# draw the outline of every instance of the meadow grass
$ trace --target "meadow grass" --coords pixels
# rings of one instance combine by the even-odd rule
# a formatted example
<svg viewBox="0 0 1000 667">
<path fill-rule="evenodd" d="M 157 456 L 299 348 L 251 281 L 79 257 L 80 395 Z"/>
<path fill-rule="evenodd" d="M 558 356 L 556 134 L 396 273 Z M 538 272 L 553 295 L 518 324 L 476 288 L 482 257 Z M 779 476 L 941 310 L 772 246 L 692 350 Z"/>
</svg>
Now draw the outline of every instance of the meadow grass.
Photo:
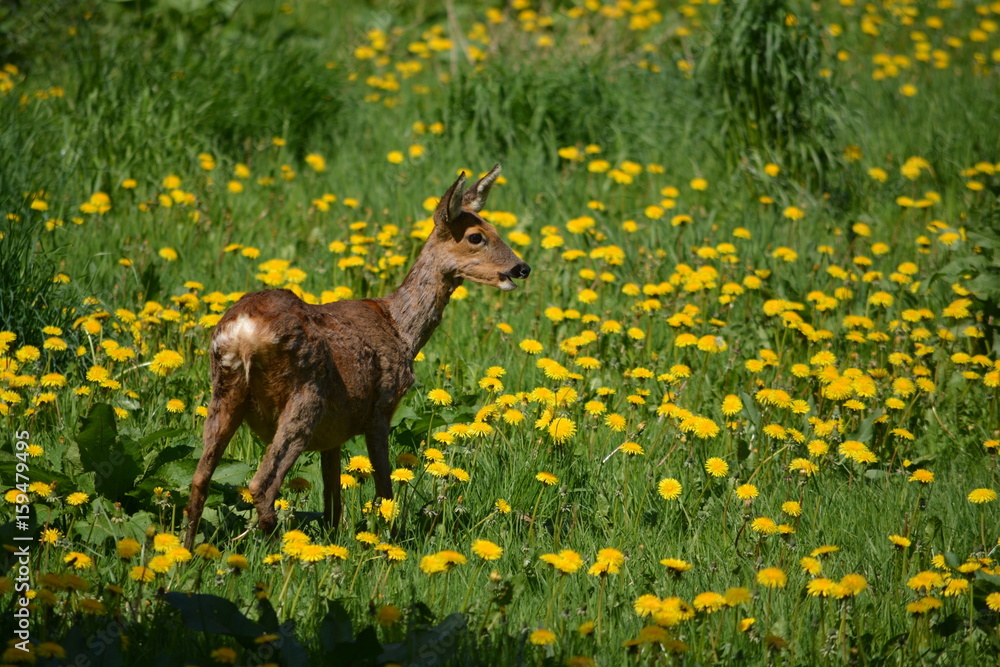
<svg viewBox="0 0 1000 667">
<path fill-rule="evenodd" d="M 0 455 L 5 507 L 28 506 L 31 651 L 8 644 L 4 664 L 179 664 L 581 664 L 766 662 L 800 664 L 987 664 L 1000 656 L 997 489 L 1000 425 L 997 254 L 1000 250 L 1000 135 L 996 134 L 1000 6 L 957 3 L 677 3 L 345 4 L 249 2 L 241 3 L 27 3 L 0 13 L 0 151 L 0 374 L 0 413 L 11 434 Z M 417 383 L 394 418 L 395 503 L 375 503 L 363 441 L 344 446 L 345 521 L 337 531 L 321 524 L 319 457 L 303 455 L 288 477 L 275 538 L 258 534 L 246 486 L 266 446 L 241 429 L 218 470 L 195 553 L 178 545 L 210 389 L 205 354 L 212 326 L 243 292 L 283 286 L 311 302 L 386 295 L 401 281 L 429 231 L 430 210 L 461 168 L 476 176 L 499 161 L 505 170 L 484 214 L 533 268 L 531 277 L 510 294 L 467 283 L 416 363 Z M 13 637 L 18 599 L 15 521 L 0 528 L 7 549 L 0 628 Z M 15 486 L 26 467 L 32 485 Z"/>
</svg>

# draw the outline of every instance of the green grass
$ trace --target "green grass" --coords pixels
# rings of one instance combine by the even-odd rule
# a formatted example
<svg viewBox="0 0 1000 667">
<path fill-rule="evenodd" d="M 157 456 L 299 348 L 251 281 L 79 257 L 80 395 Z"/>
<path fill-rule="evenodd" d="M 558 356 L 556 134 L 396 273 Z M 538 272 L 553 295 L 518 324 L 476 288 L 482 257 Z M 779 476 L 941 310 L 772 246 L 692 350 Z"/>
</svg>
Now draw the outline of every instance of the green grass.
<svg viewBox="0 0 1000 667">
<path fill-rule="evenodd" d="M 1000 191 L 996 14 L 969 6 L 928 10 L 879 5 L 875 35 L 867 8 L 774 1 L 756 13 L 750 3 L 644 6 L 619 15 L 556 3 L 491 13 L 489 5 L 289 5 L 251 0 L 239 5 L 212 3 L 25 4 L 0 15 L 6 73 L 0 81 L 0 150 L 15 158 L 0 162 L 0 414 L 11 432 L 30 431 L 30 480 L 55 486 L 30 492 L 35 664 L 222 663 L 221 646 L 233 647 L 238 664 L 282 663 L 563 664 L 581 656 L 600 663 L 986 664 L 998 657 L 997 502 L 970 503 L 973 489 L 1000 490 L 994 226 Z M 210 389 L 205 352 L 214 320 L 241 292 L 290 285 L 309 300 L 386 295 L 401 281 L 422 243 L 413 233 L 461 168 L 480 174 L 497 161 L 506 180 L 490 196 L 490 216 L 534 271 L 513 294 L 467 283 L 415 365 L 417 382 L 395 417 L 391 452 L 416 456 L 392 525 L 371 509 L 372 482 L 345 489 L 345 522 L 336 532 L 320 524 L 319 456 L 303 455 L 289 476 L 312 483 L 307 491 L 285 490 L 279 533 L 301 528 L 315 544 L 345 546 L 347 559 L 264 561 L 283 547 L 253 531 L 256 516 L 241 494 L 265 448 L 244 429 L 236 435 L 212 487 L 203 535 L 222 557 L 168 560 L 148 583 L 130 577 L 140 565 L 158 567 L 155 534 L 179 535 Z M 865 577 L 865 590 L 835 598 L 809 594 L 852 573 Z M 13 632 L 14 569 L 0 581 L 1 628 Z M 583 557 L 580 571 L 564 575 L 540 557 L 569 549 Z M 429 447 L 471 478 L 435 477 L 427 468 Z M 625 555 L 617 574 L 587 574 L 606 547 Z M 4 491 L 14 487 L 18 451 L 14 440 L 0 455 Z M 429 575 L 424 558 L 450 549 L 468 561 Z M 711 595 L 745 587 L 748 601 L 709 612 Z M 152 373 L 154 356 L 169 349 L 185 360 L 172 374 Z M 362 530 L 407 554 L 400 562 L 354 538 Z M 876 460 L 854 462 L 840 450 L 850 440 L 864 443 Z M 504 548 L 498 561 L 484 561 L 471 548 L 481 538 Z M 660 615 L 641 616 L 634 607 L 643 594 L 663 601 Z M 811 574 L 801 561 L 822 545 L 837 546 Z M 783 588 L 758 583 L 758 573 L 776 566 L 787 576 Z M 485 436 L 462 437 L 454 427 L 486 420 Z M 729 471 L 715 478 L 704 469 L 710 456 L 724 459 Z M 142 551 L 124 560 L 114 545 L 134 538 Z M 768 404 L 766 389 L 783 390 L 796 405 Z M 657 493 L 664 478 L 682 485 L 676 500 Z M 575 432 L 561 443 L 554 419 L 571 420 Z M 549 404 L 546 393 L 566 388 L 577 398 Z M 665 558 L 685 559 L 692 569 L 672 575 Z M 109 210 L 86 207 L 96 193 L 107 193 Z M 480 385 L 498 366 L 502 391 Z M 726 396 L 742 397 L 740 412 L 724 414 Z M 449 392 L 450 406 L 429 400 L 432 388 Z M 760 494 L 744 502 L 736 490 L 749 482 Z M 344 459 L 365 454 L 364 442 L 350 442 Z M 934 472 L 931 484 L 908 480 L 919 469 Z M 699 609 L 677 618 L 673 598 Z M 522 351 L 525 338 L 541 343 L 539 355 Z M 633 457 L 618 448 L 628 441 L 644 450 Z M 218 620 L 206 627 L 194 604 Z M 0 537 L 13 546 L 14 523 Z"/>
</svg>

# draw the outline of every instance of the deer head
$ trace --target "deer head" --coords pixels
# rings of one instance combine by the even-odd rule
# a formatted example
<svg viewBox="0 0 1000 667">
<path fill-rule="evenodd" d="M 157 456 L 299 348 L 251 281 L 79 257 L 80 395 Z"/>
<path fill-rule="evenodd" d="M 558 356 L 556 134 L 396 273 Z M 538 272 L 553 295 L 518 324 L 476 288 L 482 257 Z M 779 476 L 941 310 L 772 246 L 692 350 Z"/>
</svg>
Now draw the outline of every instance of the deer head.
<svg viewBox="0 0 1000 667">
<path fill-rule="evenodd" d="M 465 177 L 464 171 L 440 200 L 434 213 L 435 233 L 439 264 L 445 272 L 459 279 L 467 279 L 508 291 L 516 289 L 513 278 L 527 278 L 531 268 L 518 257 L 501 238 L 494 227 L 480 216 L 479 212 L 484 208 L 490 190 L 501 170 L 498 164 L 473 186 L 463 192 Z"/>
</svg>

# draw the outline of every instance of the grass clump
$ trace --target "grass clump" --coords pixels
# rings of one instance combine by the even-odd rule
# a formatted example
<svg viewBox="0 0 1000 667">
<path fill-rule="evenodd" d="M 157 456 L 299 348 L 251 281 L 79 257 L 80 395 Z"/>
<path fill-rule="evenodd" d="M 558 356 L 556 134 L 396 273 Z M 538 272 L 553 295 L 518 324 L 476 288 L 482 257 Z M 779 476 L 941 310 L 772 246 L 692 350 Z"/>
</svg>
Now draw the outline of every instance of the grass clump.
<svg viewBox="0 0 1000 667">
<path fill-rule="evenodd" d="M 732 168 L 753 155 L 768 162 L 779 155 L 793 174 L 818 186 L 823 183 L 824 173 L 835 163 L 838 156 L 833 142 L 837 124 L 845 121 L 846 110 L 834 80 L 828 50 L 824 44 L 821 27 L 801 3 L 784 0 L 726 0 L 720 5 L 697 70 L 700 89 L 709 107 L 720 116 L 718 143 Z"/>
</svg>

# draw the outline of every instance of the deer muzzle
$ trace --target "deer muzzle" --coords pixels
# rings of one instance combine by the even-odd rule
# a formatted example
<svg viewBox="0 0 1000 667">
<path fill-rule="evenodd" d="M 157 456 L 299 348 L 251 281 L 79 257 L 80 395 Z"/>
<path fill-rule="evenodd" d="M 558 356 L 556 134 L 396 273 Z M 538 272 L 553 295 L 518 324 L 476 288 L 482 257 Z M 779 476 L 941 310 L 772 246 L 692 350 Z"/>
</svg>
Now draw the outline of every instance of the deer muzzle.
<svg viewBox="0 0 1000 667">
<path fill-rule="evenodd" d="M 529 265 L 523 262 L 520 262 L 507 272 L 500 274 L 501 281 L 498 286 L 502 291 L 511 291 L 517 288 L 517 286 L 511 278 L 524 279 L 528 277 L 531 270 Z"/>
</svg>

